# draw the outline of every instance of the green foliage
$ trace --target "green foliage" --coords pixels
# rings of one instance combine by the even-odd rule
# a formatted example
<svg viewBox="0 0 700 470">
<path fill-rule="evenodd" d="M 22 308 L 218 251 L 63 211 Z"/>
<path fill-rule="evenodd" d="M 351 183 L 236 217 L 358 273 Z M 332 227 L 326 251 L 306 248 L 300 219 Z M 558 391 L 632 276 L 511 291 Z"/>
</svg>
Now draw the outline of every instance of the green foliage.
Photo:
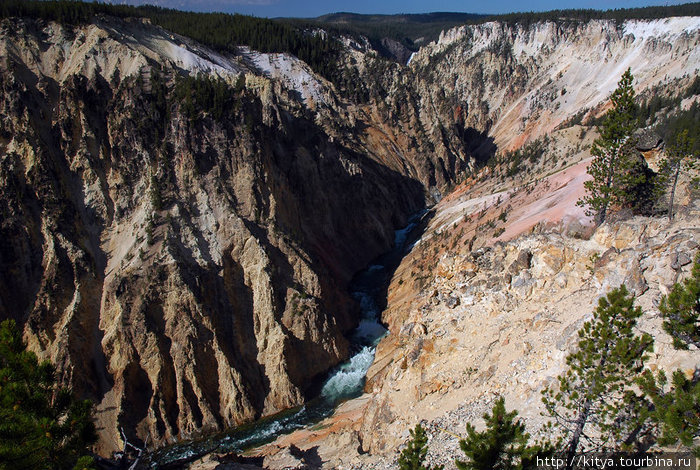
<svg viewBox="0 0 700 470">
<path fill-rule="evenodd" d="M 640 389 L 651 400 L 652 406 L 648 407 L 646 415 L 656 427 L 655 432 L 658 444 L 662 446 L 676 445 L 678 443 L 693 449 L 696 455 L 700 457 L 700 446 L 694 446 L 694 439 L 700 436 L 700 382 L 697 375 L 689 380 L 681 370 L 676 370 L 672 375 L 672 380 L 670 385 L 664 371 L 660 371 L 656 377 L 647 369 L 638 382 Z"/>
<path fill-rule="evenodd" d="M 26 350 L 26 346 L 21 339 L 21 334 L 13 320 L 5 320 L 0 325 L 0 470 L 40 469 L 55 470 L 76 468 L 81 469 L 91 468 L 92 458 L 85 456 L 87 447 L 94 443 L 97 438 L 92 418 L 92 404 L 88 401 L 76 401 L 69 390 L 58 387 L 55 380 L 53 366 L 47 362 L 39 363 L 35 354 Z"/>
<path fill-rule="evenodd" d="M 583 183 L 588 193 L 578 201 L 578 205 L 587 207 L 587 214 L 596 216 L 597 223 L 603 223 L 610 209 L 630 208 L 637 213 L 649 212 L 651 207 L 658 197 L 657 183 L 654 178 L 654 174 L 638 156 L 632 135 L 636 127 L 636 107 L 634 102 L 633 77 L 629 68 L 622 76 L 616 89 L 611 96 L 612 107 L 605 116 L 602 126 L 598 127 L 600 135 L 594 142 L 591 152 L 594 158 L 587 170 L 592 179 Z"/>
<path fill-rule="evenodd" d="M 463 24 L 478 24 L 488 21 L 499 21 L 526 26 L 540 21 L 569 22 L 582 22 L 594 19 L 609 19 L 619 21 L 627 19 L 650 19 L 673 16 L 696 16 L 700 14 L 700 5 L 696 3 L 683 5 L 609 10 L 573 9 L 542 12 L 524 12 L 496 15 L 485 15 L 458 13 L 444 13 L 381 15 L 361 15 L 349 13 L 335 13 L 320 17 L 311 23 L 327 29 L 330 25 L 343 34 L 361 34 L 367 36 L 375 47 L 382 38 L 393 38 L 412 50 L 417 50 L 417 39 L 422 37 L 425 44 L 436 39 L 441 31 Z M 309 24 L 307 20 L 290 20 L 298 25 Z"/>
<path fill-rule="evenodd" d="M 154 229 L 155 231 L 154 215 L 150 214 L 147 221 L 146 229 L 145 229 L 147 237 L 146 239 L 149 246 L 153 244 L 155 240 L 154 239 Z"/>
<path fill-rule="evenodd" d="M 657 115 L 662 109 L 671 108 L 675 108 L 679 106 L 681 102 L 681 96 L 671 97 L 666 97 L 656 94 L 655 93 L 649 101 L 643 101 L 638 107 L 637 114 L 640 128 L 649 124 L 653 124 L 657 120 Z"/>
<path fill-rule="evenodd" d="M 220 120 L 236 107 L 234 91 L 225 81 L 219 78 L 213 78 L 206 75 L 196 76 L 178 76 L 174 90 L 174 99 L 181 104 L 183 114 L 193 121 L 199 117 L 200 111 L 208 114 L 215 120 Z"/>
<path fill-rule="evenodd" d="M 499 397 L 494 406 L 490 415 L 486 413 L 484 417 L 486 428 L 483 432 L 477 432 L 471 424 L 467 424 L 467 438 L 460 441 L 460 446 L 468 461 L 457 460 L 455 464 L 459 470 L 510 470 L 535 468 L 536 457 L 543 457 L 551 452 L 548 445 L 544 446 L 528 444 L 530 437 L 525 431 L 525 424 L 517 418 L 517 411 L 506 412 L 504 397 Z"/>
<path fill-rule="evenodd" d="M 677 183 L 681 172 L 697 167 L 700 153 L 695 148 L 695 138 L 689 134 L 689 129 L 685 129 L 678 131 L 672 136 L 666 150 L 666 156 L 660 163 L 660 173 L 662 180 L 670 188 L 668 206 L 668 215 L 670 221 L 673 218 L 674 212 L 674 200 Z"/>
<path fill-rule="evenodd" d="M 481 21 L 501 21 L 509 23 L 516 23 L 526 26 L 540 21 L 569 22 L 583 22 L 595 19 L 605 19 L 619 21 L 631 19 L 652 19 L 673 16 L 697 16 L 700 12 L 700 3 L 688 3 L 683 5 L 669 6 L 657 6 L 640 8 L 603 10 L 581 9 L 555 10 L 544 12 L 522 12 L 491 16 Z"/>
<path fill-rule="evenodd" d="M 659 93 L 657 89 L 652 88 L 651 92 L 652 96 L 648 101 L 642 101 L 638 108 L 638 117 L 640 127 L 651 125 L 658 121 L 660 111 L 665 110 L 666 112 L 661 114 L 661 122 L 675 121 L 676 117 L 668 117 L 674 111 L 680 111 L 679 108 L 683 99 L 692 97 L 700 94 L 700 77 L 696 77 L 684 92 L 674 96 L 664 96 Z M 676 132 L 678 129 L 668 129 L 666 133 L 666 137 L 672 133 Z M 682 111 L 677 114 L 688 114 Z M 684 120 L 684 124 L 688 122 Z"/>
<path fill-rule="evenodd" d="M 692 140 L 691 151 L 694 155 L 700 154 L 700 139 L 696 139 L 700 134 L 700 103 L 696 101 L 686 110 L 675 109 L 674 112 L 669 112 L 658 124 L 655 128 L 658 133 L 663 137 L 666 142 L 673 142 L 674 138 L 687 129 L 689 135 Z"/>
<path fill-rule="evenodd" d="M 417 50 L 418 44 L 413 42 L 421 37 L 425 43 L 437 38 L 440 31 L 462 24 L 477 24 L 489 21 L 499 21 L 527 26 L 538 21 L 579 22 L 595 19 L 649 19 L 676 16 L 700 16 L 700 3 L 657 7 L 608 10 L 557 10 L 546 12 L 517 13 L 502 15 L 482 15 L 451 13 L 432 13 L 420 15 L 355 15 L 344 13 L 324 16 L 314 21 L 293 19 L 266 19 L 235 14 L 186 12 L 152 6 L 137 7 L 105 3 L 64 0 L 4 0 L 0 5 L 0 18 L 19 16 L 39 18 L 71 24 L 88 23 L 97 13 L 119 17 L 143 17 L 168 30 L 188 37 L 218 50 L 231 51 L 237 46 L 245 45 L 262 52 L 288 52 L 309 64 L 314 70 L 339 85 L 342 75 L 337 64 L 342 47 L 336 37 L 341 34 L 366 34 L 374 47 L 382 53 L 387 53 L 380 39 L 387 38 L 395 39 L 411 50 Z M 333 34 L 320 34 L 314 31 L 321 28 Z"/>
<path fill-rule="evenodd" d="M 376 49 L 385 54 L 381 41 L 385 38 L 394 39 L 410 50 L 414 51 L 418 50 L 420 44 L 425 44 L 438 39 L 440 32 L 468 22 L 486 18 L 487 15 L 464 13 L 456 13 L 440 12 L 420 14 L 400 14 L 390 15 L 372 14 L 368 15 L 342 12 L 325 15 L 312 20 L 314 24 L 325 29 L 332 29 L 338 33 L 349 35 L 365 35 Z M 298 25 L 309 24 L 308 20 L 287 20 Z"/>
<path fill-rule="evenodd" d="M 696 76 L 695 78 L 684 94 L 685 99 L 686 98 L 700 94 L 700 76 Z"/>
<path fill-rule="evenodd" d="M 534 164 L 542 158 L 549 143 L 549 137 L 545 136 L 535 140 L 516 150 L 511 152 L 507 152 L 499 157 L 494 157 L 486 164 L 493 167 L 499 163 L 506 163 L 506 177 L 512 177 L 518 174 L 524 169 L 528 168 L 529 164 Z"/>
<path fill-rule="evenodd" d="M 653 350 L 653 339 L 647 334 L 637 335 L 634 331 L 637 320 L 642 314 L 641 308 L 633 306 L 633 298 L 622 285 L 600 299 L 592 320 L 585 323 L 578 333 L 579 339 L 577 350 L 567 357 L 568 371 L 558 377 L 558 389 L 548 388 L 543 393 L 543 399 L 547 412 L 554 420 L 552 424 L 562 433 L 564 449 L 570 457 L 577 451 L 594 449 L 599 450 L 618 450 L 632 444 L 627 439 L 639 422 L 640 410 L 631 393 L 632 385 L 642 372 L 647 353 Z"/>
<path fill-rule="evenodd" d="M 428 450 L 427 445 L 427 436 L 425 431 L 419 422 L 414 430 L 410 430 L 410 438 L 405 449 L 401 453 L 398 460 L 400 470 L 442 470 L 443 466 L 425 466 L 424 464 Z"/>
<path fill-rule="evenodd" d="M 93 2 L 68 1 L 4 0 L 0 6 L 0 19 L 15 16 L 32 17 L 72 24 L 88 23 L 97 14 L 105 14 L 123 18 L 128 17 L 146 17 L 153 23 L 175 33 L 189 37 L 201 43 L 221 51 L 235 52 L 237 46 L 244 45 L 261 52 L 288 52 L 303 60 L 317 72 L 327 77 L 331 76 L 336 67 L 337 55 L 340 50 L 340 43 L 334 39 L 322 34 L 314 34 L 284 21 L 278 21 L 235 14 L 186 12 L 152 6 L 135 7 Z"/>
<path fill-rule="evenodd" d="M 160 211 L 163 207 L 163 202 L 161 192 L 160 183 L 155 175 L 152 175 L 150 179 L 150 186 L 149 191 L 150 201 L 152 206 L 155 211 Z"/>
<path fill-rule="evenodd" d="M 162 75 L 157 69 L 153 69 L 151 76 L 151 108 L 155 123 L 155 141 L 162 141 L 165 136 L 167 125 L 170 120 L 170 115 L 168 103 L 168 88 Z"/>
<path fill-rule="evenodd" d="M 674 347 L 678 349 L 688 349 L 688 345 L 694 345 L 700 348 L 700 299 L 700 255 L 697 255 L 691 276 L 682 283 L 676 283 L 668 296 L 662 298 L 659 307 L 664 319 L 663 329 L 672 336 Z"/>
<path fill-rule="evenodd" d="M 101 4 L 76 1 L 35 1 L 13 0 L 4 0 L 0 5 L 0 18 L 6 18 L 15 16 L 39 18 L 69 24 L 79 24 L 88 22 L 95 14 L 104 13 L 122 17 L 129 16 L 129 12 L 133 16 L 134 9 L 130 7 L 106 5 Z"/>
<path fill-rule="evenodd" d="M 693 449 L 696 455 L 700 457 L 700 446 L 694 446 L 694 439 L 700 437 L 700 369 L 697 369 L 690 380 L 682 370 L 675 370 L 670 384 L 664 371 L 660 371 L 656 377 L 648 369 L 637 382 L 644 395 L 652 402 L 646 409 L 646 416 L 656 427 L 656 434 L 659 444 L 664 446 L 680 444 Z M 698 255 L 690 277 L 682 283 L 676 283 L 669 295 L 663 297 L 659 307 L 665 320 L 663 327 L 673 337 L 674 347 L 687 350 L 690 345 L 700 346 L 700 327 L 698 323 L 700 312 L 700 255 Z"/>
</svg>

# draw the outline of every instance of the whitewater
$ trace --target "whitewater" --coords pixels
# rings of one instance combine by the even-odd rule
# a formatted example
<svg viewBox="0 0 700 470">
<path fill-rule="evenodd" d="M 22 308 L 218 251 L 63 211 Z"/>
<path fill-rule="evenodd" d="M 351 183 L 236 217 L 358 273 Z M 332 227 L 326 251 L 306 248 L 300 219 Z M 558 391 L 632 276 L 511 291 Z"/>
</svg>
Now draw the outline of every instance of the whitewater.
<svg viewBox="0 0 700 470">
<path fill-rule="evenodd" d="M 322 386 L 319 395 L 304 405 L 260 420 L 232 431 L 193 442 L 176 445 L 155 454 L 149 467 L 156 469 L 161 466 L 190 461 L 212 452 L 238 452 L 270 442 L 277 437 L 314 424 L 331 415 L 339 404 L 360 395 L 364 387 L 366 374 L 374 359 L 377 344 L 388 331 L 380 322 L 381 309 L 378 304 L 391 277 L 391 273 L 405 253 L 410 247 L 406 245 L 410 233 L 416 227 L 417 221 L 424 213 L 419 213 L 412 218 L 407 226 L 395 232 L 394 247 L 365 270 L 358 274 L 352 284 L 351 294 L 358 301 L 360 308 L 360 317 L 358 325 L 349 336 L 352 354 L 348 360 L 331 371 Z"/>
</svg>

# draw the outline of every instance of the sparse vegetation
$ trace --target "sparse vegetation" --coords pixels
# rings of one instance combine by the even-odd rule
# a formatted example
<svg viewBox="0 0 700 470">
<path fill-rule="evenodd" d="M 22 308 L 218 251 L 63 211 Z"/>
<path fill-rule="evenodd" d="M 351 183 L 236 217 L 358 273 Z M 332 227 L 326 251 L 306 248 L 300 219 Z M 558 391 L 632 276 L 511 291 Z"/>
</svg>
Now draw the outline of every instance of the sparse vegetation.
<svg viewBox="0 0 700 470">
<path fill-rule="evenodd" d="M 183 114 L 193 121 L 197 119 L 202 111 L 216 120 L 220 120 L 231 112 L 236 110 L 241 104 L 235 100 L 235 91 L 226 82 L 219 78 L 213 78 L 206 75 L 196 76 L 184 76 L 178 75 L 173 92 L 174 100 L 181 104 Z"/>
<path fill-rule="evenodd" d="M 696 256 L 696 260 L 692 270 L 692 276 L 682 283 L 675 284 L 669 295 L 662 298 L 659 308 L 664 318 L 663 328 L 674 339 L 674 347 L 681 349 L 687 349 L 690 344 L 700 349 L 700 256 Z"/>
<path fill-rule="evenodd" d="M 622 450 L 635 442 L 628 442 L 639 422 L 640 413 L 632 391 L 633 385 L 643 370 L 647 354 L 652 350 L 653 340 L 648 334 L 637 335 L 634 331 L 637 321 L 642 314 L 641 308 L 633 306 L 634 299 L 623 285 L 600 299 L 591 321 L 585 323 L 579 331 L 578 349 L 567 357 L 568 371 L 558 377 L 558 387 L 545 389 L 543 399 L 547 412 L 553 420 L 550 424 L 552 430 L 561 433 L 560 445 L 569 461 L 576 452 L 590 450 Z"/>
<path fill-rule="evenodd" d="M 669 220 L 672 220 L 674 215 L 674 202 L 676 189 L 679 177 L 682 171 L 686 171 L 697 166 L 700 153 L 694 151 L 695 143 L 695 138 L 690 136 L 687 128 L 676 133 L 672 138 L 666 149 L 666 156 L 662 161 L 660 165 L 660 171 L 669 187 L 668 207 L 667 212 Z"/>
<path fill-rule="evenodd" d="M 177 34 L 189 37 L 216 50 L 234 52 L 237 46 L 246 45 L 259 52 L 289 52 L 310 65 L 314 70 L 328 78 L 332 77 L 337 67 L 336 61 L 340 45 L 335 39 L 323 34 L 312 34 L 302 24 L 298 27 L 284 21 L 220 13 L 193 13 L 151 6 L 136 7 L 95 2 L 65 1 L 41 1 L 7 0 L 0 5 L 0 18 L 15 16 L 23 16 L 36 17 L 71 24 L 79 24 L 89 22 L 96 14 L 105 14 L 123 18 L 132 17 L 146 17 L 153 23 Z"/>
<path fill-rule="evenodd" d="M 405 448 L 401 453 L 398 460 L 399 470 L 442 470 L 444 466 L 426 466 L 425 462 L 428 450 L 427 443 L 428 439 L 425 430 L 419 422 L 413 430 L 410 430 L 410 439 Z"/>
<path fill-rule="evenodd" d="M 26 345 L 14 320 L 4 320 L 0 325 L 0 470 L 34 469 L 59 470 L 84 470 L 93 468 L 93 459 L 89 456 L 88 449 L 97 439 L 96 430 L 92 418 L 92 402 L 76 400 L 71 391 L 57 384 L 54 367 L 47 361 L 39 362 L 35 354 L 26 350 Z"/>
<path fill-rule="evenodd" d="M 542 431 L 558 440 L 553 445 L 546 441 L 530 446 L 523 422 L 516 419 L 517 411 L 506 412 L 503 397 L 497 400 L 490 415 L 485 414 L 486 430 L 477 433 L 471 424 L 467 424 L 467 438 L 459 442 L 468 461 L 455 461 L 459 470 L 514 469 L 534 468 L 533 460 L 561 452 L 571 463 L 571 457 L 578 452 L 594 450 L 598 452 L 632 451 L 645 452 L 655 444 L 689 448 L 700 457 L 700 446 L 695 445 L 700 433 L 700 373 L 696 370 L 691 378 L 681 370 L 672 371 L 670 381 L 663 369 L 656 374 L 644 367 L 647 355 L 654 349 L 651 335 L 635 333 L 637 320 L 642 316 L 642 309 L 633 305 L 634 298 L 623 285 L 601 298 L 591 321 L 585 323 L 578 333 L 579 341 L 576 351 L 567 356 L 568 371 L 559 376 L 558 385 L 543 390 L 543 402 L 552 421 Z M 675 284 L 670 294 L 663 297 L 659 307 L 665 319 L 664 328 L 673 338 L 675 348 L 682 349 L 700 346 L 700 255 L 697 255 L 690 278 Z M 471 376 L 477 370 L 469 366 L 464 373 Z"/>
<path fill-rule="evenodd" d="M 700 448 L 696 441 L 700 434 L 700 370 L 696 369 L 690 378 L 681 370 L 672 371 L 670 382 L 662 369 L 656 376 L 649 370 L 645 371 L 642 377 L 636 381 L 648 401 L 643 417 L 650 422 L 649 426 L 661 446 L 684 446 L 693 450 L 696 456 L 700 456 Z M 691 276 L 682 283 L 676 283 L 669 295 L 662 298 L 659 308 L 664 318 L 664 329 L 673 337 L 673 344 L 676 349 L 687 349 L 691 346 L 700 347 L 700 327 L 698 321 L 700 317 L 700 255 L 696 255 Z"/>
<path fill-rule="evenodd" d="M 600 137 L 595 140 L 591 152 L 594 158 L 587 170 L 592 179 L 584 183 L 587 193 L 577 204 L 586 207 L 588 215 L 594 215 L 598 224 L 602 224 L 612 209 L 628 208 L 637 213 L 648 213 L 658 198 L 658 188 L 654 173 L 647 167 L 645 161 L 639 158 L 634 143 L 633 133 L 636 127 L 633 81 L 632 70 L 628 69 L 622 76 L 611 98 L 613 106 L 606 115 L 602 124 L 599 128 Z"/>
<path fill-rule="evenodd" d="M 486 413 L 483 417 L 486 423 L 486 429 L 478 433 L 472 424 L 467 423 L 467 437 L 460 441 L 460 447 L 467 459 L 466 461 L 456 460 L 456 465 L 459 470 L 491 470 L 495 469 L 510 470 L 532 468 L 536 457 L 542 457 L 551 452 L 551 448 L 548 444 L 540 445 L 529 445 L 530 436 L 525 431 L 525 424 L 517 418 L 517 411 L 506 412 L 504 397 L 498 397 L 490 414 Z"/>
<path fill-rule="evenodd" d="M 163 202 L 161 192 L 160 183 L 156 175 L 152 175 L 150 179 L 149 195 L 150 199 L 151 205 L 155 211 L 160 211 L 163 207 Z"/>
</svg>

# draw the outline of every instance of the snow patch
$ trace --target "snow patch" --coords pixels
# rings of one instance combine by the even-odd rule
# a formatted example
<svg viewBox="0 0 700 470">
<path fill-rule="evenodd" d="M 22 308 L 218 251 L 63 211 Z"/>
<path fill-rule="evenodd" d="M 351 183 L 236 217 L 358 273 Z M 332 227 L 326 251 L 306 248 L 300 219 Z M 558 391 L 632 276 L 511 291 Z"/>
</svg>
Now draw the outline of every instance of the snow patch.
<svg viewBox="0 0 700 470">
<path fill-rule="evenodd" d="M 321 103 L 326 103 L 323 94 L 323 86 L 311 72 L 306 64 L 300 60 L 288 54 L 278 53 L 261 53 L 242 48 L 242 54 L 254 67 L 271 78 L 282 81 L 286 87 L 299 93 L 304 102 L 307 106 L 312 107 L 316 104 Z"/>
</svg>

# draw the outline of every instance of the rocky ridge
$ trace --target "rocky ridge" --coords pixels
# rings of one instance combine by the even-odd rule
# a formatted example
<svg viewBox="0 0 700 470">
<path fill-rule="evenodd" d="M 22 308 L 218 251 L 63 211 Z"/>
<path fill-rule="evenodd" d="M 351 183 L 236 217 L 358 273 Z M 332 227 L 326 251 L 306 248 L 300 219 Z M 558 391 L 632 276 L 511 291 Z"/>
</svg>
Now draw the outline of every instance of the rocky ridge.
<svg viewBox="0 0 700 470">
<path fill-rule="evenodd" d="M 260 54 L 242 47 L 237 54 L 222 54 L 141 21 L 101 17 L 86 26 L 67 26 L 35 20 L 3 21 L 0 25 L 0 86 L 3 90 L 0 130 L 0 234 L 8 241 L 0 251 L 0 316 L 20 319 L 31 349 L 56 363 L 62 381 L 96 402 L 102 455 L 122 447 L 120 427 L 134 440 L 157 446 L 247 422 L 303 402 L 307 386 L 348 354 L 344 334 L 357 322 L 346 285 L 354 273 L 392 244 L 392 230 L 429 201 L 435 201 L 468 170 L 500 148 L 514 147 L 549 130 L 585 106 L 602 110 L 608 90 L 585 81 L 580 73 L 562 72 L 568 87 L 584 82 L 587 93 L 571 105 L 556 107 L 557 98 L 532 115 L 528 106 L 506 113 L 506 104 L 536 99 L 553 86 L 544 79 L 560 71 L 555 65 L 572 28 L 591 28 L 610 40 L 608 89 L 614 85 L 613 70 L 625 66 L 625 47 L 639 48 L 636 39 L 603 21 L 579 26 L 533 25 L 531 34 L 521 28 L 492 24 L 453 31 L 415 56 L 408 67 L 384 62 L 364 47 L 348 44 L 344 63 L 357 88 L 342 91 L 287 54 Z M 648 61 L 630 62 L 643 90 L 686 83 L 697 64 L 698 21 L 668 19 L 639 36 Z M 178 85 L 189 75 L 207 92 L 223 82 L 227 90 L 222 115 L 178 98 Z M 360 429 L 348 439 L 374 451 L 385 445 Z M 485 31 L 485 47 L 460 56 L 478 31 Z M 462 186 L 445 201 L 446 206 L 474 188 Z M 506 124 L 513 115 L 524 121 L 525 128 Z M 570 42 L 580 53 L 588 44 L 579 39 Z M 397 314 L 393 330 L 411 310 Z M 368 424 L 378 414 L 362 410 Z"/>
<path fill-rule="evenodd" d="M 482 418 L 499 395 L 505 397 L 507 408 L 518 410 L 530 433 L 537 436 L 548 419 L 542 415 L 541 392 L 566 370 L 565 356 L 575 347 L 578 329 L 590 318 L 599 298 L 613 288 L 625 283 L 645 313 L 637 327 L 655 338 L 654 352 L 647 364 L 653 371 L 681 369 L 691 376 L 698 365 L 697 351 L 676 351 L 670 337 L 662 330 L 658 303 L 674 283 L 689 275 L 694 254 L 700 249 L 700 199 L 690 183 L 694 175 L 685 175 L 680 182 L 679 216 L 671 223 L 663 217 L 617 217 L 598 227 L 574 204 L 584 190 L 585 169 L 591 157 L 587 150 L 576 152 L 575 142 L 592 140 L 596 131 L 576 126 L 553 133 L 539 160 L 528 174 L 502 179 L 494 177 L 497 170 L 486 169 L 458 187 L 435 207 L 433 217 L 426 217 L 426 228 L 396 270 L 388 290 L 388 304 L 382 316 L 390 332 L 380 343 L 368 374 L 364 395 L 341 406 L 335 415 L 312 428 L 296 432 L 252 452 L 264 456 L 267 468 L 304 468 L 283 452 L 293 445 L 305 452 L 312 448 L 324 462 L 321 468 L 356 469 L 396 469 L 398 455 L 415 424 L 421 421 L 430 434 L 428 462 L 454 469 L 454 459 L 461 456 L 458 436 L 464 436 L 467 422 L 483 428 Z M 662 151 L 656 146 L 644 154 L 650 165 L 655 168 Z"/>
<path fill-rule="evenodd" d="M 72 27 L 32 20 L 4 21 L 0 24 L 1 154 L 2 235 L 7 241 L 0 254 L 0 315 L 22 321 L 30 348 L 57 365 L 60 378 L 79 394 L 96 401 L 102 455 L 121 448 L 120 427 L 131 439 L 157 446 L 240 424 L 303 402 L 307 386 L 348 354 L 345 334 L 354 324 L 355 306 L 345 288 L 353 273 L 391 246 L 394 228 L 424 205 L 425 195 L 418 176 L 435 179 L 393 151 L 388 155 L 381 135 L 369 143 L 344 137 L 356 123 L 333 95 L 331 87 L 295 58 L 242 51 L 240 56 L 227 57 L 143 22 L 102 18 L 88 25 Z M 228 94 L 220 118 L 204 108 L 187 109 L 175 96 L 185 74 L 196 74 L 205 94 L 223 82 Z"/>
<path fill-rule="evenodd" d="M 464 126 L 487 132 L 501 151 L 515 149 L 527 142 L 547 134 L 578 113 L 594 115 L 605 110 L 606 101 L 625 69 L 631 66 L 635 79 L 635 89 L 639 94 L 660 93 L 670 89 L 679 89 L 697 75 L 700 61 L 699 35 L 700 25 L 696 17 L 673 17 L 648 21 L 628 20 L 618 24 L 608 20 L 543 22 L 528 25 L 493 22 L 459 27 L 443 32 L 438 41 L 420 49 L 410 62 L 410 68 L 424 78 L 426 86 L 421 96 L 427 101 L 443 95 Z"/>
</svg>

